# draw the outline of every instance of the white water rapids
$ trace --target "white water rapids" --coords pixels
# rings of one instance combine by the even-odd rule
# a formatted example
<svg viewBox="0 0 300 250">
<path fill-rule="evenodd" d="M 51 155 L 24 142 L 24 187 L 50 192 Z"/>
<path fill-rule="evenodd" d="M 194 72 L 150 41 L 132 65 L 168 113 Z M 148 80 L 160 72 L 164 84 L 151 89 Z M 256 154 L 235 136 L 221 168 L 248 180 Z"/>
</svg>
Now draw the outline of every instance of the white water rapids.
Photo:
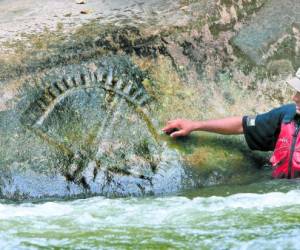
<svg viewBox="0 0 300 250">
<path fill-rule="evenodd" d="M 153 197 L 139 198 L 124 198 L 110 199 L 102 197 L 97 197 L 72 201 L 60 201 L 40 203 L 28 203 L 18 204 L 0 203 L 0 249 L 125 249 L 299 249 L 300 219 L 300 190 L 295 189 L 287 192 L 249 193 L 240 193 L 227 196 L 192 197 L 184 196 Z"/>
</svg>

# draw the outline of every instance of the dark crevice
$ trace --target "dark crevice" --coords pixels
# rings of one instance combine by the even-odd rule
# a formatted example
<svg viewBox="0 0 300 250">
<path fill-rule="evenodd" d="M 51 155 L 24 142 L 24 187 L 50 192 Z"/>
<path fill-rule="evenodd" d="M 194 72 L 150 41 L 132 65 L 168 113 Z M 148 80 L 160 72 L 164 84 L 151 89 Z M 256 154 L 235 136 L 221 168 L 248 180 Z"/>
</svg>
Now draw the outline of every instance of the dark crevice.
<svg viewBox="0 0 300 250">
<path fill-rule="evenodd" d="M 85 76 L 82 72 L 80 75 L 80 77 L 82 85 L 86 85 L 86 81 Z"/>
<path fill-rule="evenodd" d="M 86 189 L 88 189 L 89 191 L 90 187 L 85 178 L 86 177 L 82 177 L 80 180 L 81 185 Z"/>
</svg>

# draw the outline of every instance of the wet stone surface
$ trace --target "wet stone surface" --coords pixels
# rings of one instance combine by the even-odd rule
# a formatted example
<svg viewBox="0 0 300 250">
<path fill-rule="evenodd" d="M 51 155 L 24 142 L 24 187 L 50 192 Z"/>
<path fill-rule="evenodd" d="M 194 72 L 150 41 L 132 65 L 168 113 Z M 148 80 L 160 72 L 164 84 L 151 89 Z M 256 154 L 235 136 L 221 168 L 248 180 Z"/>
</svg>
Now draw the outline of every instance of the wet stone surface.
<svg viewBox="0 0 300 250">
<path fill-rule="evenodd" d="M 126 58 L 119 57 L 103 59 L 99 62 L 89 62 L 79 65 L 70 65 L 60 68 L 56 68 L 39 76 L 32 76 L 33 80 L 24 85 L 22 98 L 18 105 L 19 129 L 15 128 L 15 136 L 22 138 L 23 142 L 18 149 L 18 158 L 24 157 L 20 163 L 13 159 L 4 158 L 3 164 L 8 168 L 1 177 L 1 195 L 7 198 L 18 196 L 22 198 L 32 198 L 56 196 L 63 197 L 67 196 L 101 194 L 112 196 L 118 196 L 156 194 L 179 190 L 182 186 L 184 171 L 179 155 L 162 144 L 157 139 L 156 131 L 149 115 L 149 96 L 141 83 L 144 77 L 142 72 Z M 8 154 L 17 145 L 13 143 L 1 152 Z M 30 145 L 30 153 L 26 154 L 24 150 L 25 142 Z M 7 126 L 1 128 L 7 131 Z M 24 138 L 27 133 L 30 138 Z M 35 152 L 35 158 L 32 153 Z"/>
<path fill-rule="evenodd" d="M 195 120 L 265 112 L 290 100 L 288 89 L 283 83 L 298 67 L 300 45 L 297 8 L 299 4 L 291 0 L 285 5 L 276 1 L 203 1 L 199 0 L 165 1 L 154 0 L 148 1 L 88 1 L 84 4 L 78 4 L 74 1 L 42 1 L 13 1 L 1 0 L 0 5 L 0 43 L 0 198 L 19 199 L 40 199 L 52 197 L 77 197 L 95 195 L 120 196 L 158 194 L 174 192 L 188 188 L 234 183 L 246 183 L 263 178 L 271 171 L 265 164 L 268 155 L 249 151 L 242 137 L 225 137 L 196 133 L 189 137 L 175 140 L 163 135 L 160 129 L 167 120 L 181 117 Z"/>
<path fill-rule="evenodd" d="M 250 22 L 246 27 L 242 29 L 234 40 L 235 44 L 241 48 L 249 57 L 257 63 L 264 64 L 268 58 L 273 56 L 285 39 L 290 37 L 299 40 L 300 10 L 300 6 L 299 1 L 295 0 L 282 1 L 278 0 L 273 0 L 268 2 L 260 12 Z M 297 51 L 294 52 L 298 55 Z"/>
</svg>

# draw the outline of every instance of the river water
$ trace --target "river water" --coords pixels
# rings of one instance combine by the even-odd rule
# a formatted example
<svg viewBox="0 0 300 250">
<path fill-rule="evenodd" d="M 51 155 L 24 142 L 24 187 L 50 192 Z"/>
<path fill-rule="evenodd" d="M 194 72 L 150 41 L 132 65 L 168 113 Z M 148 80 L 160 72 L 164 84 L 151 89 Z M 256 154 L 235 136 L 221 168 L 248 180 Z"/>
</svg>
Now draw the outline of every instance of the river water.
<svg viewBox="0 0 300 250">
<path fill-rule="evenodd" d="M 0 200 L 0 249 L 148 249 L 275 249 L 299 249 L 300 221 L 300 182 L 296 180 L 266 180 L 250 184 L 211 187 L 187 191 L 162 197 L 116 198 L 94 197 L 85 199 L 69 200 L 55 200 L 40 202 L 13 203 L 5 200 Z M 181 1 L 139 0 L 117 1 L 91 0 L 85 5 L 76 5 L 74 1 L 45 0 L 40 2 L 32 0 L 15 0 L 13 5 L 9 0 L 0 0 L 0 42 L 14 38 L 21 32 L 42 32 L 45 28 L 56 29 L 62 23 L 66 29 L 97 18 L 100 22 L 124 23 L 127 19 L 133 18 L 137 24 L 182 26 L 192 18 L 192 7 L 182 6 Z M 199 1 L 197 12 L 206 13 L 209 6 L 205 3 L 210 1 Z M 88 9 L 90 13 L 86 15 L 80 14 L 83 9 Z M 6 50 L 1 45 L 0 50 Z"/>
<path fill-rule="evenodd" d="M 11 203 L 2 200 L 0 204 L 0 249 L 7 249 L 299 249 L 300 219 L 300 182 L 287 180 L 277 181 L 267 181 L 243 185 L 220 186 L 194 190 L 163 197 L 119 198 L 112 199 L 101 197 L 64 201 L 48 201 L 40 203 Z"/>
</svg>

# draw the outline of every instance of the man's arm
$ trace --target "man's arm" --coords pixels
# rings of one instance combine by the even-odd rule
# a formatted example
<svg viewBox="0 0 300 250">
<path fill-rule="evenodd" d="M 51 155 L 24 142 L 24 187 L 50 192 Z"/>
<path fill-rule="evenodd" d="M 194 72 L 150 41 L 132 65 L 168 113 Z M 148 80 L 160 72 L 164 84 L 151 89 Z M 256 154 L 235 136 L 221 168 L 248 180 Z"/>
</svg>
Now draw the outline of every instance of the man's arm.
<svg viewBox="0 0 300 250">
<path fill-rule="evenodd" d="M 204 131 L 217 133 L 222 134 L 243 134 L 242 116 L 237 117 L 230 117 L 216 120 L 198 121 L 179 119 L 168 121 L 166 126 L 162 130 L 166 133 L 173 137 L 185 136 L 189 134 L 194 131 Z"/>
</svg>

